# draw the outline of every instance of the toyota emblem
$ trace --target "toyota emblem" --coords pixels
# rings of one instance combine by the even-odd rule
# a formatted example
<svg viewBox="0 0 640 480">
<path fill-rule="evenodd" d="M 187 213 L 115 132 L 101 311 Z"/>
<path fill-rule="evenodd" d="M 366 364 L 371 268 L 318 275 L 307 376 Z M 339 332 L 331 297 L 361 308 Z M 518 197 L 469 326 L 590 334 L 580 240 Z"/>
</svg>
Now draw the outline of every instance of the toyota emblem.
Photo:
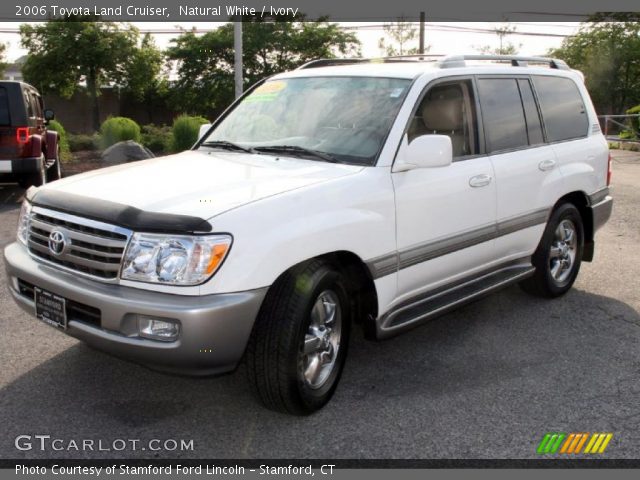
<svg viewBox="0 0 640 480">
<path fill-rule="evenodd" d="M 49 249 L 51 253 L 57 256 L 61 255 L 64 251 L 67 243 L 67 240 L 65 235 L 62 231 L 58 230 L 54 230 L 49 234 L 48 245 Z"/>
</svg>

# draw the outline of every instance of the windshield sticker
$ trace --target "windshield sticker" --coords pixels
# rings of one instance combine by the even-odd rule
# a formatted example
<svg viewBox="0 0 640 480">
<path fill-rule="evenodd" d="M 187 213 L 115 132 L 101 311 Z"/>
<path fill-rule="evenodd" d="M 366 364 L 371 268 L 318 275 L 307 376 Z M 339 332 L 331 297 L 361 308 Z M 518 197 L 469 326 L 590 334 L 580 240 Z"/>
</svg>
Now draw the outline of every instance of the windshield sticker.
<svg viewBox="0 0 640 480">
<path fill-rule="evenodd" d="M 286 82 L 282 81 L 274 81 L 272 82 L 268 82 L 262 85 L 255 90 L 245 101 L 250 102 L 266 102 L 274 100 L 287 86 Z"/>
<path fill-rule="evenodd" d="M 401 96 L 404 90 L 404 88 L 397 88 L 393 90 L 392 90 L 390 94 L 390 98 L 397 98 Z"/>
</svg>

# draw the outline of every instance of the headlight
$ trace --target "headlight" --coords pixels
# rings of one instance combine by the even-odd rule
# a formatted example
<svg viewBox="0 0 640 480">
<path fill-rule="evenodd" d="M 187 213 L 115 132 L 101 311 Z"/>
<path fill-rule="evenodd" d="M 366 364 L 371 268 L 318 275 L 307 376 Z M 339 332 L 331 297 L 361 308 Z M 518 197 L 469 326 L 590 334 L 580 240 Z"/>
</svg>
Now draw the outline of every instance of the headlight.
<svg viewBox="0 0 640 480">
<path fill-rule="evenodd" d="M 17 235 L 17 239 L 23 244 L 27 245 L 29 225 L 31 212 L 31 204 L 25 199 L 22 204 L 18 222 Z"/>
<path fill-rule="evenodd" d="M 228 235 L 187 236 L 163 234 L 134 233 L 128 245 L 122 270 L 121 279 L 178 285 L 196 285 L 202 283 L 212 276 L 225 259 L 233 239 Z"/>
</svg>

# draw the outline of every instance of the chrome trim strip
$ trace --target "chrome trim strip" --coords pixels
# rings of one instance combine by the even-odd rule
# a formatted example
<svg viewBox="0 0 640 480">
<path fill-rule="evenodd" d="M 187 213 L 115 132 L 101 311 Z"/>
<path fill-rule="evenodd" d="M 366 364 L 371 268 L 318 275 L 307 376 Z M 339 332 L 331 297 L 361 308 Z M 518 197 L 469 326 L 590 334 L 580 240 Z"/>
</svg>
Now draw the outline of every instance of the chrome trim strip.
<svg viewBox="0 0 640 480">
<path fill-rule="evenodd" d="M 452 236 L 418 244 L 400 251 L 380 256 L 366 262 L 373 278 L 377 279 L 403 269 L 464 249 L 528 228 L 547 222 L 551 208 L 543 208 L 531 212 L 472 230 L 456 234 Z"/>
</svg>

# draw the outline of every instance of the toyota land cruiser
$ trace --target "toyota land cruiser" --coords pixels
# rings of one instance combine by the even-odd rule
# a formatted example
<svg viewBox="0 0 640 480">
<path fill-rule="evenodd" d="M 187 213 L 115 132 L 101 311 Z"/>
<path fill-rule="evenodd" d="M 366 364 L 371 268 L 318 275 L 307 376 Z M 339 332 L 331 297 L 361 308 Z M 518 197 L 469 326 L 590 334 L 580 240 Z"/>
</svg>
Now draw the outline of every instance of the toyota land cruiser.
<svg viewBox="0 0 640 480">
<path fill-rule="evenodd" d="M 20 215 L 16 242 L 5 248 L 10 292 L 19 305 L 41 320 L 100 349 L 166 371 L 206 374 L 230 372 L 244 359 L 252 388 L 268 408 L 305 415 L 322 407 L 332 396 L 342 371 L 353 324 L 360 324 L 367 338 L 385 339 L 516 281 L 527 291 L 545 297 L 560 297 L 572 287 L 582 262 L 593 260 L 595 233 L 611 216 L 610 163 L 607 146 L 581 75 L 559 60 L 543 58 L 460 56 L 441 59 L 335 60 L 321 60 L 262 81 L 247 92 L 210 126 L 190 151 L 87 173 L 29 190 Z"/>
</svg>

